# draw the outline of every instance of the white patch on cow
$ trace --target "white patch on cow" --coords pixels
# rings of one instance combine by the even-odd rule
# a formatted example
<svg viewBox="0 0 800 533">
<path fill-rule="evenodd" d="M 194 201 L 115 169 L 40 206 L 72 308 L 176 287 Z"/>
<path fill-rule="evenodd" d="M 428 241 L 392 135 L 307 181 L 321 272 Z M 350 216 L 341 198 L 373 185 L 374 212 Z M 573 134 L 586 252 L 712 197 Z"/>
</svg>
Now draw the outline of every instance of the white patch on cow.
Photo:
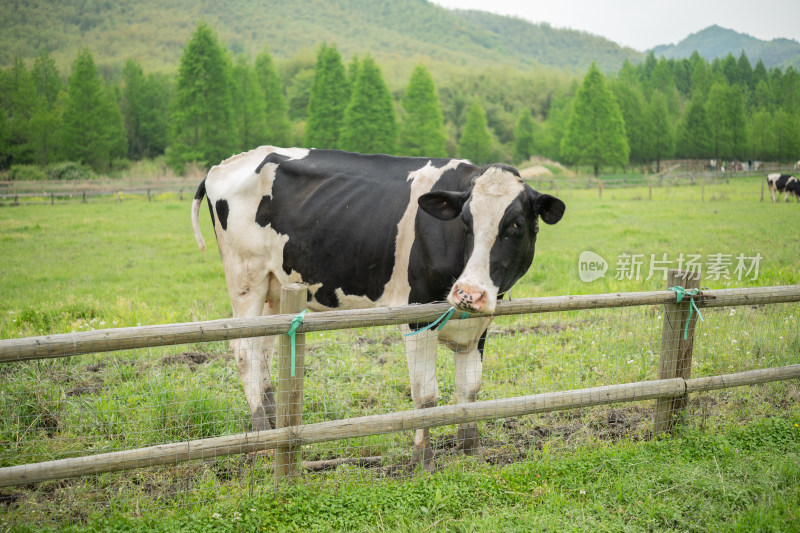
<svg viewBox="0 0 800 533">
<path fill-rule="evenodd" d="M 240 298 L 256 287 L 266 287 L 270 276 L 283 284 L 290 282 L 282 268 L 283 252 L 289 236 L 276 232 L 269 223 L 265 228 L 254 223 L 259 204 L 263 196 L 271 195 L 275 176 L 276 164 L 266 164 L 258 174 L 254 171 L 268 154 L 277 153 L 293 159 L 304 158 L 308 153 L 307 149 L 286 149 L 263 146 L 248 152 L 234 156 L 213 167 L 206 178 L 206 192 L 213 206 L 218 199 L 223 199 L 228 203 L 229 211 L 226 230 L 222 229 L 219 216 L 215 216 L 216 234 L 229 286 L 229 293 L 232 299 Z"/>
<path fill-rule="evenodd" d="M 490 274 L 490 256 L 491 250 L 498 236 L 500 222 L 507 208 L 523 191 L 524 187 L 520 179 L 512 173 L 497 167 L 492 167 L 476 179 L 470 199 L 469 208 L 473 218 L 473 227 L 474 245 L 472 253 L 463 272 L 451 290 L 447 300 L 455 306 L 454 293 L 457 286 L 464 286 L 486 292 L 486 302 L 480 310 L 491 314 L 495 309 L 499 288 L 492 282 Z"/>
<path fill-rule="evenodd" d="M 433 187 L 445 172 L 455 168 L 467 161 L 459 160 L 450 160 L 444 167 L 436 168 L 430 162 L 424 167 L 410 173 L 407 180 L 411 182 L 409 203 L 403 216 L 398 224 L 398 231 L 396 239 L 394 268 L 390 280 L 385 287 L 382 295 L 374 305 L 380 306 L 401 305 L 407 304 L 411 289 L 408 278 L 408 267 L 410 260 L 411 251 L 415 238 L 415 221 L 419 208 L 418 201 L 419 197 L 431 191 Z"/>
</svg>

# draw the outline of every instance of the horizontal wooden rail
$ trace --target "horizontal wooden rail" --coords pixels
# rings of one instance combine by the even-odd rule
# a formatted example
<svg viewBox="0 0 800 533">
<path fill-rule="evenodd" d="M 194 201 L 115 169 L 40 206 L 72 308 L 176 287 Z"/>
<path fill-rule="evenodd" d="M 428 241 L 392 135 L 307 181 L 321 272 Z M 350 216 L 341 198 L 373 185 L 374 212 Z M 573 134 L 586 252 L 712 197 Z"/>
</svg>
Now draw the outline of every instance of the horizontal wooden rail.
<svg viewBox="0 0 800 533">
<path fill-rule="evenodd" d="M 26 360 L 62 357 L 81 354 L 224 340 L 286 333 L 291 325 L 292 315 L 273 315 L 250 318 L 233 318 L 199 322 L 109 329 L 15 339 L 0 340 L 0 363 Z M 313 313 L 305 315 L 302 325 L 297 329 L 298 333 L 433 321 L 449 309 L 447 302 L 416 305 Z M 530 298 L 499 302 L 494 316 L 667 304 L 675 301 L 675 293 L 671 291 L 638 292 Z M 705 291 L 697 304 L 702 307 L 718 307 L 783 303 L 800 301 L 800 285 L 730 289 Z"/>
<path fill-rule="evenodd" d="M 800 378 L 800 364 L 783 367 L 687 380 L 677 378 L 598 387 L 438 407 L 295 426 L 280 429 L 238 434 L 67 459 L 0 468 L 0 486 L 14 485 L 176 463 L 196 459 L 204 459 L 271 449 L 288 442 L 298 446 L 302 445 L 433 427 L 615 403 L 629 402 L 680 396 L 692 392 L 747 385 L 772 381 Z"/>
</svg>

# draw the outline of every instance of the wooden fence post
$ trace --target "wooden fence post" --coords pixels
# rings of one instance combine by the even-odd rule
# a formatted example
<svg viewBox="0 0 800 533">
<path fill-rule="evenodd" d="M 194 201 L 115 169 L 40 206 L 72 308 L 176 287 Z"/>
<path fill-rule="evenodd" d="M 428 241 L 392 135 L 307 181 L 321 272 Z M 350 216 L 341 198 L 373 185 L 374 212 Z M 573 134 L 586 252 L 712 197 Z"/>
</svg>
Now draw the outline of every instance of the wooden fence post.
<svg viewBox="0 0 800 533">
<path fill-rule="evenodd" d="M 602 180 L 598 180 L 598 198 L 602 198 L 603 185 Z"/>
<path fill-rule="evenodd" d="M 278 429 L 302 424 L 303 390 L 305 345 L 305 334 L 295 333 L 295 373 L 292 377 L 292 344 L 288 335 L 281 335 L 279 339 L 278 385 L 276 425 Z M 291 480 L 297 476 L 300 447 L 289 439 L 276 448 L 274 477 L 276 486 L 284 480 Z M 299 313 L 305 309 L 307 289 L 303 284 L 290 284 L 282 288 L 280 310 L 282 314 Z"/>
<path fill-rule="evenodd" d="M 760 201 L 763 202 L 764 200 L 764 180 L 761 180 L 761 192 Z"/>
<path fill-rule="evenodd" d="M 684 379 L 690 379 L 695 325 L 698 316 L 696 312 L 690 313 L 691 300 L 687 294 L 680 303 L 665 304 L 663 312 L 663 322 L 658 379 L 666 379 L 680 377 Z M 656 400 L 653 430 L 654 437 L 673 428 L 676 413 L 686 406 L 686 395 L 675 398 L 661 398 Z M 673 269 L 668 271 L 668 282 L 667 287 L 682 286 L 688 290 L 698 288 L 700 284 L 699 275 L 695 276 L 683 271 Z M 683 338 L 686 331 L 686 339 Z"/>
</svg>

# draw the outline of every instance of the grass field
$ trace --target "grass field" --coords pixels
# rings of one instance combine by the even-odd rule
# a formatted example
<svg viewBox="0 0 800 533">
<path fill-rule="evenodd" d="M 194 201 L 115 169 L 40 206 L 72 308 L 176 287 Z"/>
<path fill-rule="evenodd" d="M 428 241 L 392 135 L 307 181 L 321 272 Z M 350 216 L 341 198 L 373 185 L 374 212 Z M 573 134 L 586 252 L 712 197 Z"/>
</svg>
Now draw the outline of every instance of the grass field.
<svg viewBox="0 0 800 533">
<path fill-rule="evenodd" d="M 317 530 L 484 530 L 621 531 L 674 530 L 799 531 L 800 395 L 796 381 L 692 397 L 684 427 L 670 439 L 647 440 L 650 405 L 634 404 L 482 423 L 485 453 L 476 458 L 444 455 L 433 475 L 395 467 L 408 461 L 410 434 L 320 445 L 304 451 L 304 459 L 383 455 L 383 468 L 341 467 L 279 494 L 272 491 L 268 456 L 218 458 L 175 467 L 0 489 L 0 528 L 40 530 L 41 526 L 117 530 Z M 201 216 L 209 251 L 198 252 L 189 221 L 189 203 L 167 195 L 147 200 L 0 207 L 0 338 L 230 317 L 221 264 L 206 211 Z M 742 178 L 727 184 L 700 186 L 654 188 L 652 201 L 647 188 L 593 190 L 559 189 L 568 211 L 560 224 L 542 228 L 533 268 L 512 291 L 513 298 L 664 289 L 662 270 L 693 258 L 709 288 L 800 284 L 800 230 L 800 204 L 759 202 L 761 178 Z M 223 342 L 0 366 L 0 466 L 246 431 L 249 417 L 235 367 Z M 661 319 L 659 310 L 636 308 L 501 319 L 493 325 L 480 400 L 656 378 Z M 307 341 L 310 359 L 304 420 L 311 422 L 412 408 L 399 334 L 394 327 L 310 335 Z M 706 311 L 695 350 L 696 376 L 798 363 L 800 351 L 796 304 Z M 578 258 L 588 250 L 608 262 L 606 276 L 589 283 L 580 280 Z M 452 360 L 444 350 L 438 368 L 441 404 L 453 402 Z M 432 433 L 438 448 L 447 450 L 454 428 L 439 428 Z M 626 267 L 641 260 L 639 272 Z"/>
</svg>

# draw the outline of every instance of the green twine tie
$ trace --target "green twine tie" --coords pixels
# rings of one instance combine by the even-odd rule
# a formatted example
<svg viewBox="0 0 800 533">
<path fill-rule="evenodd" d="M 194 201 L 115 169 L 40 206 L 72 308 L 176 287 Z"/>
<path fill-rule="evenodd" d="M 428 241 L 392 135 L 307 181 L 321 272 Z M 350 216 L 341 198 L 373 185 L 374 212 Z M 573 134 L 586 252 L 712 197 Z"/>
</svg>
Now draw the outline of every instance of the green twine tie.
<svg viewBox="0 0 800 533">
<path fill-rule="evenodd" d="M 411 332 L 403 335 L 405 336 L 409 336 L 418 334 L 431 328 L 439 324 L 438 330 L 441 331 L 444 326 L 451 318 L 455 311 L 455 307 L 451 306 L 448 310 L 437 319 L 425 327 Z M 460 319 L 465 319 L 469 317 L 469 313 L 465 312 L 462 312 Z"/>
<path fill-rule="evenodd" d="M 296 329 L 302 324 L 306 310 L 303 310 L 300 314 L 296 315 L 292 320 L 290 327 L 287 333 L 290 339 L 291 355 L 291 377 L 295 377 L 296 359 Z"/>
<path fill-rule="evenodd" d="M 676 303 L 680 303 L 685 295 L 694 296 L 699 295 L 699 290 L 695 288 L 688 291 L 681 286 L 674 286 L 667 289 L 675 292 L 677 298 Z M 694 310 L 696 310 L 701 321 L 704 321 L 703 317 L 693 297 L 691 299 L 690 312 L 685 325 L 684 332 L 684 339 L 688 339 L 688 327 Z"/>
</svg>

